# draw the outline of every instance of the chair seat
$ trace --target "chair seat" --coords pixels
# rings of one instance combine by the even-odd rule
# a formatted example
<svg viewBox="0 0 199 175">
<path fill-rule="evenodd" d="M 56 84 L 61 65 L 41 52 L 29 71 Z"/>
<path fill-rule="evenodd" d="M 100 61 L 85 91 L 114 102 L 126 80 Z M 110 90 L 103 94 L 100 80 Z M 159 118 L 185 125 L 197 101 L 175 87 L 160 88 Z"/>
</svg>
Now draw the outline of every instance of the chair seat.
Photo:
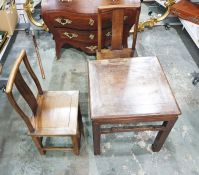
<svg viewBox="0 0 199 175">
<path fill-rule="evenodd" d="M 125 49 L 118 50 L 102 49 L 99 53 L 97 50 L 97 56 L 96 54 L 97 60 L 106 59 L 121 58 L 129 58 L 133 56 L 133 50 L 130 48 L 123 48 Z"/>
<path fill-rule="evenodd" d="M 34 133 L 30 133 L 30 135 L 43 136 L 62 136 L 75 135 L 77 134 L 78 118 L 78 102 L 79 92 L 77 91 L 44 91 L 44 93 L 42 96 L 38 96 L 37 100 L 38 102 L 38 106 L 36 115 L 31 120 L 32 124 L 35 129 Z"/>
</svg>

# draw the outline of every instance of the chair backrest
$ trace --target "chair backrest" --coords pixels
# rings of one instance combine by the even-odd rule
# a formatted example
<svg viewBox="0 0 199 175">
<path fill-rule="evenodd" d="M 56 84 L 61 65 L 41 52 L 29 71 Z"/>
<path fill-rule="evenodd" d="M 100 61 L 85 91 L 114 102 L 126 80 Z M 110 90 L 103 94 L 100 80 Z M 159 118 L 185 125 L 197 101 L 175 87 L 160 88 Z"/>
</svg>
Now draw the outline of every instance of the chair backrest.
<svg viewBox="0 0 199 175">
<path fill-rule="evenodd" d="M 113 5 L 101 6 L 98 7 L 98 51 L 100 52 L 102 48 L 102 16 L 103 12 L 107 11 L 112 11 L 112 31 L 111 36 L 112 34 L 111 45 L 111 50 L 120 50 L 124 47 L 123 44 L 124 32 L 124 27 L 125 11 L 128 10 L 132 10 L 133 14 L 135 14 L 136 15 L 131 15 L 131 19 L 128 19 L 129 23 L 129 30 L 134 24 L 133 40 L 132 49 L 135 49 L 135 47 L 137 35 L 138 24 L 140 11 L 140 4 L 130 4 L 126 5 L 118 4 L 117 5 Z M 127 34 L 126 34 L 127 36 L 129 35 Z"/>
<path fill-rule="evenodd" d="M 27 70 L 34 82 L 37 88 L 39 96 L 43 94 L 43 91 L 40 84 L 38 79 L 32 69 L 28 60 L 25 50 L 22 50 L 20 54 L 17 58 L 12 69 L 10 74 L 9 77 L 6 88 L 6 92 L 8 99 L 12 105 L 13 107 L 19 114 L 22 118 L 26 124 L 30 132 L 32 132 L 35 130 L 34 129 L 30 121 L 30 119 L 23 111 L 19 106 L 16 101 L 13 95 L 13 86 L 15 85 L 19 92 L 22 96 L 29 106 L 33 114 L 34 115 L 35 115 L 37 110 L 38 104 L 36 98 L 31 90 L 23 78 L 19 68 L 22 62 L 23 61 Z"/>
</svg>

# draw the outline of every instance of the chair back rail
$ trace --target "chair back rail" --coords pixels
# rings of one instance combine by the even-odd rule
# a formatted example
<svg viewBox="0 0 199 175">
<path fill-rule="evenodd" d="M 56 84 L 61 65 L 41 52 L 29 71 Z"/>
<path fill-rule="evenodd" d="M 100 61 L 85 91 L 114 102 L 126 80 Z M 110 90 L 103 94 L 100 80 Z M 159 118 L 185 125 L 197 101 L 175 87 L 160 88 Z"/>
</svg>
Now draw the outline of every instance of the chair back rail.
<svg viewBox="0 0 199 175">
<path fill-rule="evenodd" d="M 29 118 L 23 111 L 19 106 L 16 101 L 12 93 L 13 92 L 11 92 L 7 94 L 8 99 L 11 104 L 13 107 L 21 117 L 23 119 L 27 126 L 30 132 L 30 133 L 34 131 L 34 128 L 31 123 Z"/>
<path fill-rule="evenodd" d="M 112 12 L 112 33 L 111 46 L 111 50 L 121 50 L 124 46 L 123 47 L 124 25 L 124 20 L 125 10 L 135 10 L 135 8 L 141 7 L 134 4 L 119 4 L 117 5 L 99 6 L 98 9 L 98 51 L 100 52 L 102 48 L 102 14 L 104 11 L 111 10 Z M 135 50 L 136 41 L 137 37 L 138 25 L 140 10 L 136 10 L 136 17 L 131 19 L 131 23 L 133 27 L 134 24 L 133 41 L 132 46 L 132 50 Z"/>
<path fill-rule="evenodd" d="M 122 49 L 123 33 L 124 13 L 124 9 L 115 9 L 114 11 L 113 9 L 112 16 L 112 31 L 111 48 L 113 50 L 120 50 Z"/>
<path fill-rule="evenodd" d="M 16 86 L 19 92 L 25 100 L 31 109 L 33 114 L 35 115 L 36 114 L 37 106 L 38 106 L 37 101 L 33 93 L 30 89 L 26 83 L 19 70 L 18 70 L 15 78 L 14 83 Z"/>
</svg>

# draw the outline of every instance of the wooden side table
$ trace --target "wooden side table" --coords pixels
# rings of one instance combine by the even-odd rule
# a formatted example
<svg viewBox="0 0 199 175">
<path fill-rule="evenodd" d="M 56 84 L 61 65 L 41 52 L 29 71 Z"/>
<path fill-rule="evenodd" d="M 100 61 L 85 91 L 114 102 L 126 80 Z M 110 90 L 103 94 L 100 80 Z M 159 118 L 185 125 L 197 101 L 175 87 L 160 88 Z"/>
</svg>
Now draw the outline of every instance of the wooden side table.
<svg viewBox="0 0 199 175">
<path fill-rule="evenodd" d="M 161 148 L 175 123 L 181 113 L 177 103 L 173 95 L 168 82 L 157 58 L 155 57 L 136 57 L 138 58 L 119 59 L 92 61 L 89 62 L 89 74 L 90 96 L 90 103 L 91 117 L 93 129 L 94 155 L 100 154 L 100 135 L 116 132 L 145 131 L 148 130 L 155 131 L 159 131 L 152 146 L 153 152 L 158 152 Z M 134 123 L 143 122 L 147 125 L 138 126 L 111 127 L 101 128 L 101 125 L 114 124 L 125 124 Z M 148 126 L 146 122 L 158 122 L 157 121 L 164 122 L 160 125 L 154 124 Z"/>
</svg>

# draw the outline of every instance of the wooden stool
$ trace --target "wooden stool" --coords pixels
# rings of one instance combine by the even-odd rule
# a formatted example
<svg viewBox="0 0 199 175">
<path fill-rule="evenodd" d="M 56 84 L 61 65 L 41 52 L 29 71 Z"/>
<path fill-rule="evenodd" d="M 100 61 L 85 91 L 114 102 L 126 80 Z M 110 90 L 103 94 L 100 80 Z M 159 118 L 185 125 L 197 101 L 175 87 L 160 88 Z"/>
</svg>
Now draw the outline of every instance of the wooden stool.
<svg viewBox="0 0 199 175">
<path fill-rule="evenodd" d="M 41 155 L 44 154 L 48 150 L 61 150 L 66 151 L 71 150 L 77 155 L 79 155 L 80 143 L 81 138 L 81 134 L 80 130 L 83 131 L 83 126 L 80 111 L 78 107 L 79 93 L 78 91 L 43 91 L 39 82 L 31 67 L 26 54 L 25 50 L 22 50 L 16 61 L 10 74 L 6 88 L 6 93 L 9 100 L 13 107 L 19 114 L 24 121 L 27 126 L 29 130 L 29 134 L 32 138 Z M 69 136 L 72 140 L 72 147 L 50 147 L 42 145 L 42 139 L 44 136 L 51 137 L 64 137 Z M 20 72 L 19 68 L 22 62 L 23 61 L 27 70 L 35 84 L 39 93 L 36 98 L 33 93 L 25 81 Z M 29 106 L 32 112 L 32 117 L 27 116 L 23 110 L 19 106 L 15 100 L 13 93 L 13 86 L 15 85 L 19 92 L 25 100 Z"/>
<path fill-rule="evenodd" d="M 115 132 L 146 131 L 147 130 L 155 131 L 159 131 L 152 146 L 152 150 L 156 152 L 160 150 L 177 119 L 179 114 L 181 114 L 180 110 L 173 95 L 167 80 L 157 58 L 155 57 L 141 57 L 137 58 L 119 59 L 89 61 L 89 74 L 90 96 L 90 103 L 91 117 L 93 129 L 94 155 L 100 154 L 100 135 Z M 101 128 L 101 125 L 114 124 L 125 124 L 141 122 L 155 122 L 158 121 L 163 121 L 162 125 L 155 125 L 134 126 Z"/>
</svg>

